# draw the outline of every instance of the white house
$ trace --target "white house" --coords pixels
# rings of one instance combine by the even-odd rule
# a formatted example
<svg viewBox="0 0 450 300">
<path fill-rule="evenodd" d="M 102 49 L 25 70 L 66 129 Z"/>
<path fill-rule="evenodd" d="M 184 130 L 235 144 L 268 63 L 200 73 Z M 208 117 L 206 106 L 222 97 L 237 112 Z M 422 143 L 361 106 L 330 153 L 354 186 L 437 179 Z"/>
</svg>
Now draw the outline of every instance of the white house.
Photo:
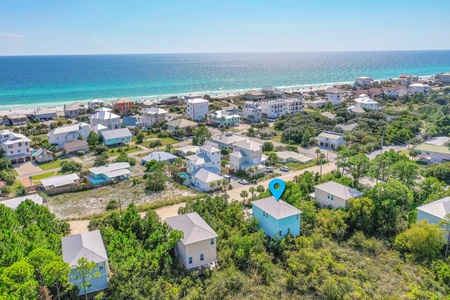
<svg viewBox="0 0 450 300">
<path fill-rule="evenodd" d="M 80 102 L 76 102 L 66 107 L 65 105 L 64 109 L 64 113 L 65 117 L 69 118 L 73 118 L 85 112 L 86 108 L 87 105 L 84 104 Z"/>
<path fill-rule="evenodd" d="M 27 161 L 31 161 L 32 157 L 30 149 L 30 144 L 31 140 L 25 136 L 21 134 L 14 133 L 8 130 L 0 130 L 0 144 L 5 154 L 5 156 L 11 160 L 11 163 L 21 163 Z"/>
<path fill-rule="evenodd" d="M 242 108 L 242 118 L 251 122 L 260 122 L 262 117 L 262 110 L 260 106 L 259 107 L 258 102 L 248 101 L 247 100 Z"/>
<path fill-rule="evenodd" d="M 300 112 L 304 110 L 304 103 L 303 99 L 299 98 L 286 98 L 288 99 L 284 99 L 284 100 L 286 104 L 286 112 L 289 114 L 294 114 L 298 112 Z"/>
<path fill-rule="evenodd" d="M 186 166 L 189 173 L 191 173 L 195 170 L 204 167 L 212 168 L 217 169 L 215 173 L 219 173 L 221 167 L 220 164 L 221 157 L 221 153 L 220 149 L 210 145 L 204 145 L 199 148 L 199 152 L 197 154 L 186 156 L 187 161 Z"/>
<path fill-rule="evenodd" d="M 176 252 L 187 269 L 206 267 L 213 265 L 217 260 L 216 244 L 218 235 L 196 212 L 183 215 L 167 218 L 166 221 L 169 226 L 172 230 L 178 230 L 184 233 L 184 236 L 176 246 Z"/>
<path fill-rule="evenodd" d="M 224 134 L 216 135 L 211 138 L 211 141 L 216 144 L 219 148 L 220 147 L 228 149 L 233 147 L 233 144 L 237 142 L 246 140 L 248 138 L 238 135 L 234 135 L 231 133 L 226 133 Z"/>
<path fill-rule="evenodd" d="M 139 118 L 139 124 L 143 126 L 148 128 L 152 127 L 155 122 L 161 122 L 165 120 L 167 112 L 166 110 L 161 108 L 155 107 L 154 107 L 145 111 Z"/>
<path fill-rule="evenodd" d="M 325 90 L 327 101 L 328 102 L 335 106 L 340 104 L 342 102 L 344 95 L 344 91 L 338 89 L 334 87 L 330 87 Z"/>
<path fill-rule="evenodd" d="M 417 93 L 422 93 L 426 95 L 429 95 L 430 91 L 430 86 L 427 85 L 422 83 L 414 83 L 408 86 L 408 91 L 410 95 L 419 94 Z"/>
<path fill-rule="evenodd" d="M 363 76 L 359 77 L 358 76 L 355 82 L 355 85 L 362 87 L 370 86 L 370 83 L 374 80 L 371 77 Z"/>
<path fill-rule="evenodd" d="M 361 197 L 363 193 L 359 191 L 333 181 L 329 181 L 315 186 L 315 192 L 309 195 L 312 197 L 322 206 L 330 206 L 334 208 L 343 207 L 347 207 L 347 203 L 349 199 Z"/>
<path fill-rule="evenodd" d="M 217 174 L 217 169 L 215 168 L 206 167 L 202 167 L 192 171 L 190 174 L 190 181 L 186 182 L 192 184 L 196 187 L 202 191 L 210 191 L 214 189 L 211 187 L 211 183 L 216 183 L 216 187 L 217 186 L 217 182 L 223 180 L 223 177 Z"/>
<path fill-rule="evenodd" d="M 265 100 L 258 102 L 260 108 L 261 106 L 261 111 L 263 115 L 265 115 L 269 118 L 277 118 L 287 113 L 287 107 L 286 102 L 282 99 L 273 99 L 269 100 Z"/>
<path fill-rule="evenodd" d="M 278 157 L 278 161 L 282 163 L 292 162 L 301 163 L 307 163 L 311 161 L 312 161 L 312 159 L 304 155 L 297 153 L 293 151 L 279 151 L 281 152 L 276 152 L 276 153 Z"/>
<path fill-rule="evenodd" d="M 378 109 L 378 102 L 373 100 L 368 96 L 365 94 L 361 94 L 359 97 L 354 100 L 355 104 L 355 106 L 375 111 L 379 110 Z"/>
<path fill-rule="evenodd" d="M 39 205 L 42 205 L 43 203 L 43 199 L 40 195 L 36 194 L 32 194 L 34 195 L 29 195 L 15 198 L 9 199 L 2 201 L 0 201 L 0 206 L 1 204 L 5 205 L 5 206 L 15 210 L 21 203 L 28 199 Z"/>
<path fill-rule="evenodd" d="M 441 73 L 443 74 L 438 74 L 437 77 L 442 83 L 450 83 L 450 73 Z"/>
<path fill-rule="evenodd" d="M 196 99 L 192 99 L 186 100 L 186 111 L 187 117 L 195 121 L 205 121 L 206 119 L 206 115 L 208 114 L 209 110 L 209 101 L 205 99 L 199 98 L 194 98 Z"/>
<path fill-rule="evenodd" d="M 262 88 L 262 93 L 266 94 L 267 95 L 274 95 L 278 97 L 284 97 L 284 92 L 275 87 L 271 86 L 265 86 L 263 87 Z"/>
<path fill-rule="evenodd" d="M 188 146 L 185 146 L 175 149 L 177 155 L 182 156 L 180 157 L 185 157 L 189 155 L 192 155 L 200 151 L 200 147 L 198 146 L 190 145 L 186 145 Z"/>
<path fill-rule="evenodd" d="M 62 238 L 62 256 L 64 261 L 69 264 L 71 271 L 69 275 L 69 282 L 78 286 L 79 290 L 79 295 L 83 295 L 88 293 L 95 292 L 108 288 L 108 284 L 110 271 L 109 266 L 107 253 L 99 229 L 85 233 L 63 237 Z M 89 262 L 93 261 L 95 265 L 88 280 L 89 284 L 85 291 L 82 285 L 82 281 L 76 269 L 78 262 L 81 258 L 86 258 Z"/>
<path fill-rule="evenodd" d="M 219 110 L 207 115 L 208 122 L 217 126 L 220 127 L 230 126 L 230 127 L 240 123 L 240 120 L 241 116 L 236 112 L 223 110 Z"/>
<path fill-rule="evenodd" d="M 188 127 L 196 128 L 197 127 L 197 123 L 184 119 L 176 119 L 167 123 L 167 131 L 174 132 L 178 129 L 185 129 Z"/>
<path fill-rule="evenodd" d="M 446 220 L 446 216 L 450 213 L 450 197 L 446 197 L 436 201 L 417 207 L 418 212 L 417 221 L 422 221 L 420 220 L 427 219 L 431 223 L 435 224 L 439 224 L 440 221 Z"/>
<path fill-rule="evenodd" d="M 420 152 L 420 155 L 422 159 L 427 161 L 431 163 L 440 163 L 450 161 L 450 149 L 448 146 L 444 145 L 440 145 L 430 144 L 426 142 L 415 147 L 415 150 Z"/>
<path fill-rule="evenodd" d="M 233 151 L 230 155 L 230 169 L 235 171 L 242 170 L 247 171 L 251 167 L 257 167 L 259 171 L 265 168 L 261 165 L 262 157 L 262 145 L 258 143 L 248 139 L 242 141 L 234 143 L 233 146 Z"/>
<path fill-rule="evenodd" d="M 70 142 L 76 140 L 80 138 L 85 139 L 87 138 L 90 132 L 90 125 L 86 123 L 80 122 L 82 123 L 78 123 L 71 125 L 62 127 L 58 127 L 52 130 L 47 134 L 49 143 L 52 144 L 57 144 L 58 148 L 62 148 L 65 143 Z"/>
<path fill-rule="evenodd" d="M 328 148 L 335 149 L 340 145 L 345 144 L 345 142 L 343 134 L 330 131 L 325 131 L 320 134 L 319 134 L 317 138 L 319 146 L 320 146 Z"/>
<path fill-rule="evenodd" d="M 43 188 L 47 191 L 49 191 L 53 190 L 57 188 L 73 186 L 77 186 L 79 184 L 80 180 L 79 176 L 75 173 L 64 175 L 49 177 L 50 178 L 41 179 L 41 184 Z"/>
<path fill-rule="evenodd" d="M 259 92 L 255 90 L 250 90 L 246 92 L 245 91 L 244 98 L 246 99 L 255 100 L 259 100 L 264 99 L 266 94 Z"/>
<path fill-rule="evenodd" d="M 408 90 L 406 86 L 400 85 L 395 85 L 397 86 L 387 87 L 383 87 L 382 90 L 384 95 L 388 97 L 400 97 L 405 96 L 408 94 Z"/>
<path fill-rule="evenodd" d="M 109 111 L 98 111 L 93 115 L 89 117 L 90 121 L 90 124 L 92 128 L 96 125 L 100 124 L 107 127 L 111 130 L 113 129 L 117 129 L 121 127 L 121 123 L 120 116 L 117 115 Z"/>
</svg>

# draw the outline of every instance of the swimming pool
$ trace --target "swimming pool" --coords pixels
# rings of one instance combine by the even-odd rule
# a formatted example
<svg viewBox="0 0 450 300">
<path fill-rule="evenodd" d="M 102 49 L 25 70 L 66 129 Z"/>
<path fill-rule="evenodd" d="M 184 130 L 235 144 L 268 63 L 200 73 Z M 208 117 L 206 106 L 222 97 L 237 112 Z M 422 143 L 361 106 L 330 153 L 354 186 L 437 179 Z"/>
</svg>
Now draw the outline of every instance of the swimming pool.
<svg viewBox="0 0 450 300">
<path fill-rule="evenodd" d="M 86 178 L 93 184 L 97 184 L 107 181 L 106 179 L 102 178 L 96 178 L 90 175 L 86 176 Z"/>
<path fill-rule="evenodd" d="M 179 176 L 183 178 L 188 179 L 190 178 L 190 175 L 186 173 L 180 173 Z"/>
</svg>

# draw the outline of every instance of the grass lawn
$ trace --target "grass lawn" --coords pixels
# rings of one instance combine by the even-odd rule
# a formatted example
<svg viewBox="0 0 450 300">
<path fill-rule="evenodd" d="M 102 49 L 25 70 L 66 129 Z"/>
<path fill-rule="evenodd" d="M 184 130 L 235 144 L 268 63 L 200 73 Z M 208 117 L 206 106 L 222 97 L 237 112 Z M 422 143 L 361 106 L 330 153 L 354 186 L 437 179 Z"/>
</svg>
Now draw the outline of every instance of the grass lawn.
<svg viewBox="0 0 450 300">
<path fill-rule="evenodd" d="M 277 135 L 273 137 L 270 139 L 270 140 L 281 143 L 281 137 L 282 139 L 281 135 Z"/>
<path fill-rule="evenodd" d="M 295 171 L 300 170 L 314 166 L 316 166 L 317 165 L 315 161 L 315 160 L 312 161 L 306 164 L 301 164 L 293 162 L 281 163 L 277 163 L 276 166 L 279 167 L 286 166 Z"/>
<path fill-rule="evenodd" d="M 57 168 L 61 167 L 60 166 L 61 160 L 58 160 L 50 162 L 37 165 L 43 170 L 47 170 Z"/>
<path fill-rule="evenodd" d="M 33 180 L 38 180 L 43 179 L 54 176 L 55 172 L 54 171 L 50 171 L 52 172 L 49 172 L 33 176 L 32 179 Z"/>
<path fill-rule="evenodd" d="M 112 156 L 117 156 L 120 154 L 119 149 L 119 148 L 126 151 L 124 152 L 127 154 L 140 151 L 143 150 L 143 149 L 137 146 L 131 145 L 128 150 L 126 146 L 111 148 L 108 152 L 109 155 Z M 115 152 L 110 152 L 113 151 Z"/>
</svg>

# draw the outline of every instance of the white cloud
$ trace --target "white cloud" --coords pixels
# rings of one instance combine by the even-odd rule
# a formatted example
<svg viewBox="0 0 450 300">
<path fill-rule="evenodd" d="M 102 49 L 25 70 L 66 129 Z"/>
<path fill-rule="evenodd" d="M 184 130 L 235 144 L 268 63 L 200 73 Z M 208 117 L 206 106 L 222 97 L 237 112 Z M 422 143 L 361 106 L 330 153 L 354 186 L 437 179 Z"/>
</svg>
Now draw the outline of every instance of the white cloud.
<svg viewBox="0 0 450 300">
<path fill-rule="evenodd" d="M 14 33 L 0 32 L 0 40 L 3 40 L 15 43 L 25 43 L 25 37 L 22 35 L 16 34 Z"/>
<path fill-rule="evenodd" d="M 99 38 L 94 37 L 93 40 L 94 43 L 97 48 L 109 48 L 110 46 L 103 40 L 97 39 Z"/>
</svg>

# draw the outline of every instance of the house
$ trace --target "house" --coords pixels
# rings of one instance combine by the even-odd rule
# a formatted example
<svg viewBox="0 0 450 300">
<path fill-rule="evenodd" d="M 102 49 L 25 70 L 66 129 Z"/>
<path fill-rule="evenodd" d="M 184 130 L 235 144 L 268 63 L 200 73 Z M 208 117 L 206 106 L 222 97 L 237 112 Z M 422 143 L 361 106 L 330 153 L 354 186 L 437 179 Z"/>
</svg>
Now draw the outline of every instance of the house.
<svg viewBox="0 0 450 300">
<path fill-rule="evenodd" d="M 91 127 L 94 132 L 98 134 L 99 134 L 103 131 L 105 131 L 109 130 L 109 128 L 101 124 L 98 124 L 96 125 L 92 127 Z"/>
<path fill-rule="evenodd" d="M 88 144 L 86 140 L 80 140 L 78 139 L 64 144 L 63 147 L 63 148 L 66 154 L 76 153 L 80 151 L 87 152 L 88 148 Z"/>
<path fill-rule="evenodd" d="M 22 163 L 26 161 L 31 161 L 32 157 L 30 149 L 30 144 L 31 140 L 25 136 L 21 134 L 14 133 L 8 130 L 0 130 L 0 145 L 4 152 L 6 157 L 10 159 L 12 164 L 17 163 Z"/>
<path fill-rule="evenodd" d="M 111 108 L 105 107 L 98 107 L 100 108 L 96 108 L 95 111 L 96 112 L 111 112 L 112 110 Z"/>
<path fill-rule="evenodd" d="M 337 149 L 338 146 L 341 145 L 345 144 L 344 136 L 343 134 L 330 131 L 325 131 L 320 134 L 319 134 L 317 138 L 319 146 L 320 146 L 333 149 Z"/>
<path fill-rule="evenodd" d="M 334 181 L 331 181 L 314 186 L 315 192 L 309 195 L 313 198 L 322 206 L 330 206 L 334 208 L 343 207 L 347 207 L 348 200 L 352 198 L 356 198 L 361 197 L 363 193 Z"/>
<path fill-rule="evenodd" d="M 240 123 L 240 115 L 237 114 L 237 109 L 234 111 L 219 110 L 207 115 L 207 119 L 209 123 L 214 125 L 218 127 L 233 126 Z"/>
<path fill-rule="evenodd" d="M 259 106 L 257 102 L 250 101 L 246 101 L 243 107 L 242 108 L 242 116 L 244 120 L 248 120 L 250 122 L 260 122 L 262 118 L 262 110 Z"/>
<path fill-rule="evenodd" d="M 215 173 L 219 173 L 221 167 L 220 163 L 221 159 L 221 153 L 220 149 L 210 145 L 204 145 L 199 148 L 199 152 L 197 154 L 186 156 L 187 161 L 186 166 L 189 173 L 191 173 L 195 170 L 204 167 L 213 168 L 215 169 Z"/>
<path fill-rule="evenodd" d="M 80 179 L 78 175 L 76 173 L 72 173 L 72 174 L 63 175 L 59 176 L 55 176 L 43 179 L 40 180 L 41 184 L 45 191 L 51 191 L 57 188 L 65 187 L 76 186 L 80 183 Z"/>
<path fill-rule="evenodd" d="M 161 122 L 165 121 L 167 113 L 168 112 L 164 109 L 156 107 L 154 107 L 145 111 L 139 118 L 139 125 L 140 125 L 146 128 L 151 128 L 155 122 Z"/>
<path fill-rule="evenodd" d="M 354 130 L 358 125 L 357 123 L 350 123 L 352 124 L 343 125 L 345 124 L 340 124 L 336 125 L 336 127 L 341 129 L 343 132 L 350 131 Z"/>
<path fill-rule="evenodd" d="M 440 163 L 448 161 L 450 161 L 450 150 L 449 146 L 445 145 L 440 146 L 432 144 L 428 144 L 425 142 L 415 147 L 416 151 L 420 152 L 421 159 L 425 160 L 431 163 Z"/>
<path fill-rule="evenodd" d="M 365 109 L 376 111 L 378 110 L 378 102 L 375 101 L 370 98 L 365 94 L 361 94 L 359 97 L 354 100 L 355 104 L 355 106 Z"/>
<path fill-rule="evenodd" d="M 283 100 L 285 101 L 287 108 L 287 113 L 290 114 L 294 114 L 298 112 L 300 112 L 304 110 L 304 103 L 303 99 L 299 98 L 288 98 Z"/>
<path fill-rule="evenodd" d="M 217 257 L 216 248 L 218 235 L 196 212 L 186 214 L 165 219 L 167 223 L 172 230 L 178 230 L 184 233 L 183 237 L 176 246 L 176 252 L 184 265 L 188 269 L 204 267 L 208 267 L 217 261 Z"/>
<path fill-rule="evenodd" d="M 91 168 L 89 169 L 89 173 L 86 177 L 91 183 L 96 184 L 107 181 L 114 180 L 120 181 L 124 179 L 127 179 L 129 174 L 131 174 L 131 167 L 129 163 L 125 162 L 119 162 L 103 166 Z"/>
<path fill-rule="evenodd" d="M 7 114 L 5 117 L 6 122 L 10 124 L 8 125 L 15 126 L 24 125 L 27 123 L 28 119 L 28 118 L 25 114 L 15 113 L 9 113 L 11 114 Z"/>
<path fill-rule="evenodd" d="M 329 112 L 322 112 L 321 115 L 327 118 L 332 120 L 336 118 L 336 115 L 333 114 Z"/>
<path fill-rule="evenodd" d="M 157 152 L 153 152 L 146 156 L 141 159 L 141 164 L 144 165 L 148 162 L 154 160 L 160 162 L 172 162 L 178 158 L 178 157 L 170 153 L 166 152 L 161 152 L 155 151 Z"/>
<path fill-rule="evenodd" d="M 427 85 L 422 83 L 414 83 L 408 86 L 408 91 L 410 95 L 414 95 L 417 94 L 422 93 L 426 95 L 429 95 L 430 91 L 430 86 Z"/>
<path fill-rule="evenodd" d="M 436 201 L 417 207 L 418 213 L 417 217 L 417 221 L 420 221 L 426 219 L 433 224 L 438 224 L 442 221 L 449 219 L 446 216 L 450 214 L 450 197 L 446 197 Z"/>
<path fill-rule="evenodd" d="M 184 119 L 176 119 L 167 123 L 167 131 L 171 132 L 175 132 L 177 129 L 181 129 L 185 130 L 188 127 L 196 128 L 197 127 L 197 123 Z"/>
<path fill-rule="evenodd" d="M 342 102 L 344 95 L 344 91 L 338 89 L 334 87 L 330 87 L 325 90 L 327 101 L 328 102 L 335 106 L 340 104 Z"/>
<path fill-rule="evenodd" d="M 2 204 L 14 210 L 23 202 L 28 199 L 39 205 L 43 205 L 43 199 L 40 195 L 36 194 L 32 194 L 34 195 L 29 195 L 15 198 L 9 199 L 2 201 L 0 201 L 0 205 L 2 205 Z"/>
<path fill-rule="evenodd" d="M 133 112 L 135 109 L 135 103 L 133 100 L 125 98 L 119 98 L 117 99 L 112 101 L 112 104 L 113 110 L 118 112 L 119 114 L 124 115 L 129 114 L 129 112 Z"/>
<path fill-rule="evenodd" d="M 66 107 L 65 105 L 64 108 L 64 116 L 67 118 L 73 118 L 81 114 L 85 113 L 86 109 L 86 105 L 80 102 L 76 102 Z"/>
<path fill-rule="evenodd" d="M 160 104 L 167 105 L 183 105 L 184 103 L 184 99 L 180 98 L 177 96 L 171 96 L 171 97 L 160 100 Z"/>
<path fill-rule="evenodd" d="M 450 83 L 450 73 L 440 73 L 442 74 L 438 74 L 437 77 L 439 80 L 441 82 L 445 84 L 448 83 Z"/>
<path fill-rule="evenodd" d="M 384 87 L 382 88 L 383 92 L 384 95 L 388 97 L 392 97 L 396 98 L 405 96 L 408 94 L 408 90 L 406 86 L 400 85 L 395 85 L 397 86 L 388 87 Z"/>
<path fill-rule="evenodd" d="M 322 100 L 313 100 L 309 101 L 305 101 L 305 104 L 308 108 L 315 109 L 321 108 L 325 106 L 327 102 L 328 101 Z"/>
<path fill-rule="evenodd" d="M 358 114 L 365 113 L 365 110 L 362 108 L 358 106 L 353 106 L 355 105 L 348 107 L 347 110 L 349 113 L 354 113 Z"/>
<path fill-rule="evenodd" d="M 275 87 L 271 86 L 265 86 L 263 87 L 262 88 L 262 93 L 264 93 L 266 95 L 273 95 L 277 97 L 284 97 L 284 92 Z"/>
<path fill-rule="evenodd" d="M 57 118 L 57 114 L 56 109 L 35 109 L 33 113 L 31 115 L 32 118 L 37 119 L 44 120 L 53 119 Z"/>
<path fill-rule="evenodd" d="M 62 237 L 62 257 L 64 262 L 68 263 L 71 270 L 69 277 L 69 283 L 76 285 L 79 289 L 79 295 L 95 292 L 108 288 L 108 280 L 110 272 L 107 253 L 99 229 L 85 233 Z M 82 285 L 82 279 L 80 278 L 76 269 L 78 263 L 81 258 L 85 258 L 88 262 L 94 262 L 95 266 L 87 280 L 89 283 L 85 291 Z"/>
<path fill-rule="evenodd" d="M 194 98 L 196 99 L 192 99 L 186 100 L 186 111 L 187 117 L 194 121 L 206 121 L 206 115 L 208 114 L 209 110 L 209 101 L 205 99 L 201 98 Z"/>
<path fill-rule="evenodd" d="M 414 76 L 405 74 L 402 74 L 399 76 L 400 77 L 394 80 L 398 82 L 402 85 L 406 87 L 407 86 L 414 82 L 415 82 L 419 79 L 418 76 Z"/>
<path fill-rule="evenodd" d="M 100 124 L 110 129 L 110 130 L 115 129 L 117 129 L 121 127 L 121 121 L 119 116 L 109 111 L 98 111 L 93 115 L 89 117 L 91 126 L 93 129 L 96 125 Z"/>
<path fill-rule="evenodd" d="M 108 146 L 117 145 L 127 143 L 131 141 L 132 139 L 132 135 L 129 129 L 127 128 L 121 128 L 123 129 L 118 129 L 103 131 L 99 134 L 103 137 L 103 143 Z"/>
<path fill-rule="evenodd" d="M 78 139 L 85 139 L 89 136 L 90 130 L 90 125 L 86 123 L 80 122 L 82 123 L 78 123 L 68 126 L 58 127 L 50 131 L 47 135 L 49 143 L 53 145 L 57 145 L 58 148 L 63 148 L 63 145 L 68 142 L 71 142 Z"/>
<path fill-rule="evenodd" d="M 296 236 L 300 235 L 300 216 L 302 212 L 298 209 L 287 203 L 282 200 L 277 200 L 273 196 L 257 200 L 252 202 L 252 216 L 258 221 L 259 225 L 268 236 L 282 238 L 289 234 Z"/>
<path fill-rule="evenodd" d="M 233 147 L 233 144 L 237 142 L 246 140 L 247 138 L 242 136 L 236 135 L 231 134 L 233 133 L 226 133 L 224 134 L 216 135 L 211 138 L 211 141 L 216 144 L 217 144 L 217 146 L 222 148 L 229 149 Z"/>
<path fill-rule="evenodd" d="M 242 170 L 246 171 L 250 168 L 256 167 L 258 169 L 257 173 L 265 167 L 261 165 L 262 159 L 262 145 L 258 143 L 248 139 L 240 141 L 233 144 L 233 151 L 230 155 L 230 169 L 234 171 Z"/>
<path fill-rule="evenodd" d="M 312 159 L 304 155 L 297 153 L 293 151 L 279 151 L 281 152 L 276 152 L 278 159 L 279 162 L 284 163 L 290 162 L 301 163 L 307 163 L 311 161 L 312 161 Z"/>
<path fill-rule="evenodd" d="M 53 152 L 48 151 L 45 147 L 41 147 L 41 148 L 36 151 L 37 152 L 32 153 L 33 157 L 36 162 L 41 163 L 52 161 L 53 161 Z"/>
<path fill-rule="evenodd" d="M 108 104 L 105 101 L 97 99 L 93 100 L 88 102 L 88 107 L 100 107 L 106 105 L 104 104 Z"/>
<path fill-rule="evenodd" d="M 193 170 L 189 175 L 191 179 L 185 183 L 187 184 L 191 184 L 199 189 L 199 190 L 207 192 L 213 190 L 211 186 L 212 183 L 215 183 L 217 187 L 217 182 L 223 180 L 223 177 L 218 174 L 218 169 L 210 167 L 203 167 Z"/>
<path fill-rule="evenodd" d="M 200 148 L 201 147 L 197 146 L 187 145 L 189 146 L 185 146 L 175 149 L 177 151 L 177 155 L 182 156 L 180 157 L 185 157 L 189 155 L 195 154 L 195 153 L 199 152 Z"/>
<path fill-rule="evenodd" d="M 266 95 L 265 93 L 259 92 L 255 90 L 250 90 L 246 92 L 245 91 L 244 98 L 246 99 L 253 100 L 255 101 L 264 99 Z"/>
<path fill-rule="evenodd" d="M 361 76 L 363 77 L 357 77 L 356 81 L 355 82 L 355 86 L 360 87 L 366 87 L 370 86 L 370 84 L 373 80 L 372 78 L 365 76 Z"/>
</svg>

